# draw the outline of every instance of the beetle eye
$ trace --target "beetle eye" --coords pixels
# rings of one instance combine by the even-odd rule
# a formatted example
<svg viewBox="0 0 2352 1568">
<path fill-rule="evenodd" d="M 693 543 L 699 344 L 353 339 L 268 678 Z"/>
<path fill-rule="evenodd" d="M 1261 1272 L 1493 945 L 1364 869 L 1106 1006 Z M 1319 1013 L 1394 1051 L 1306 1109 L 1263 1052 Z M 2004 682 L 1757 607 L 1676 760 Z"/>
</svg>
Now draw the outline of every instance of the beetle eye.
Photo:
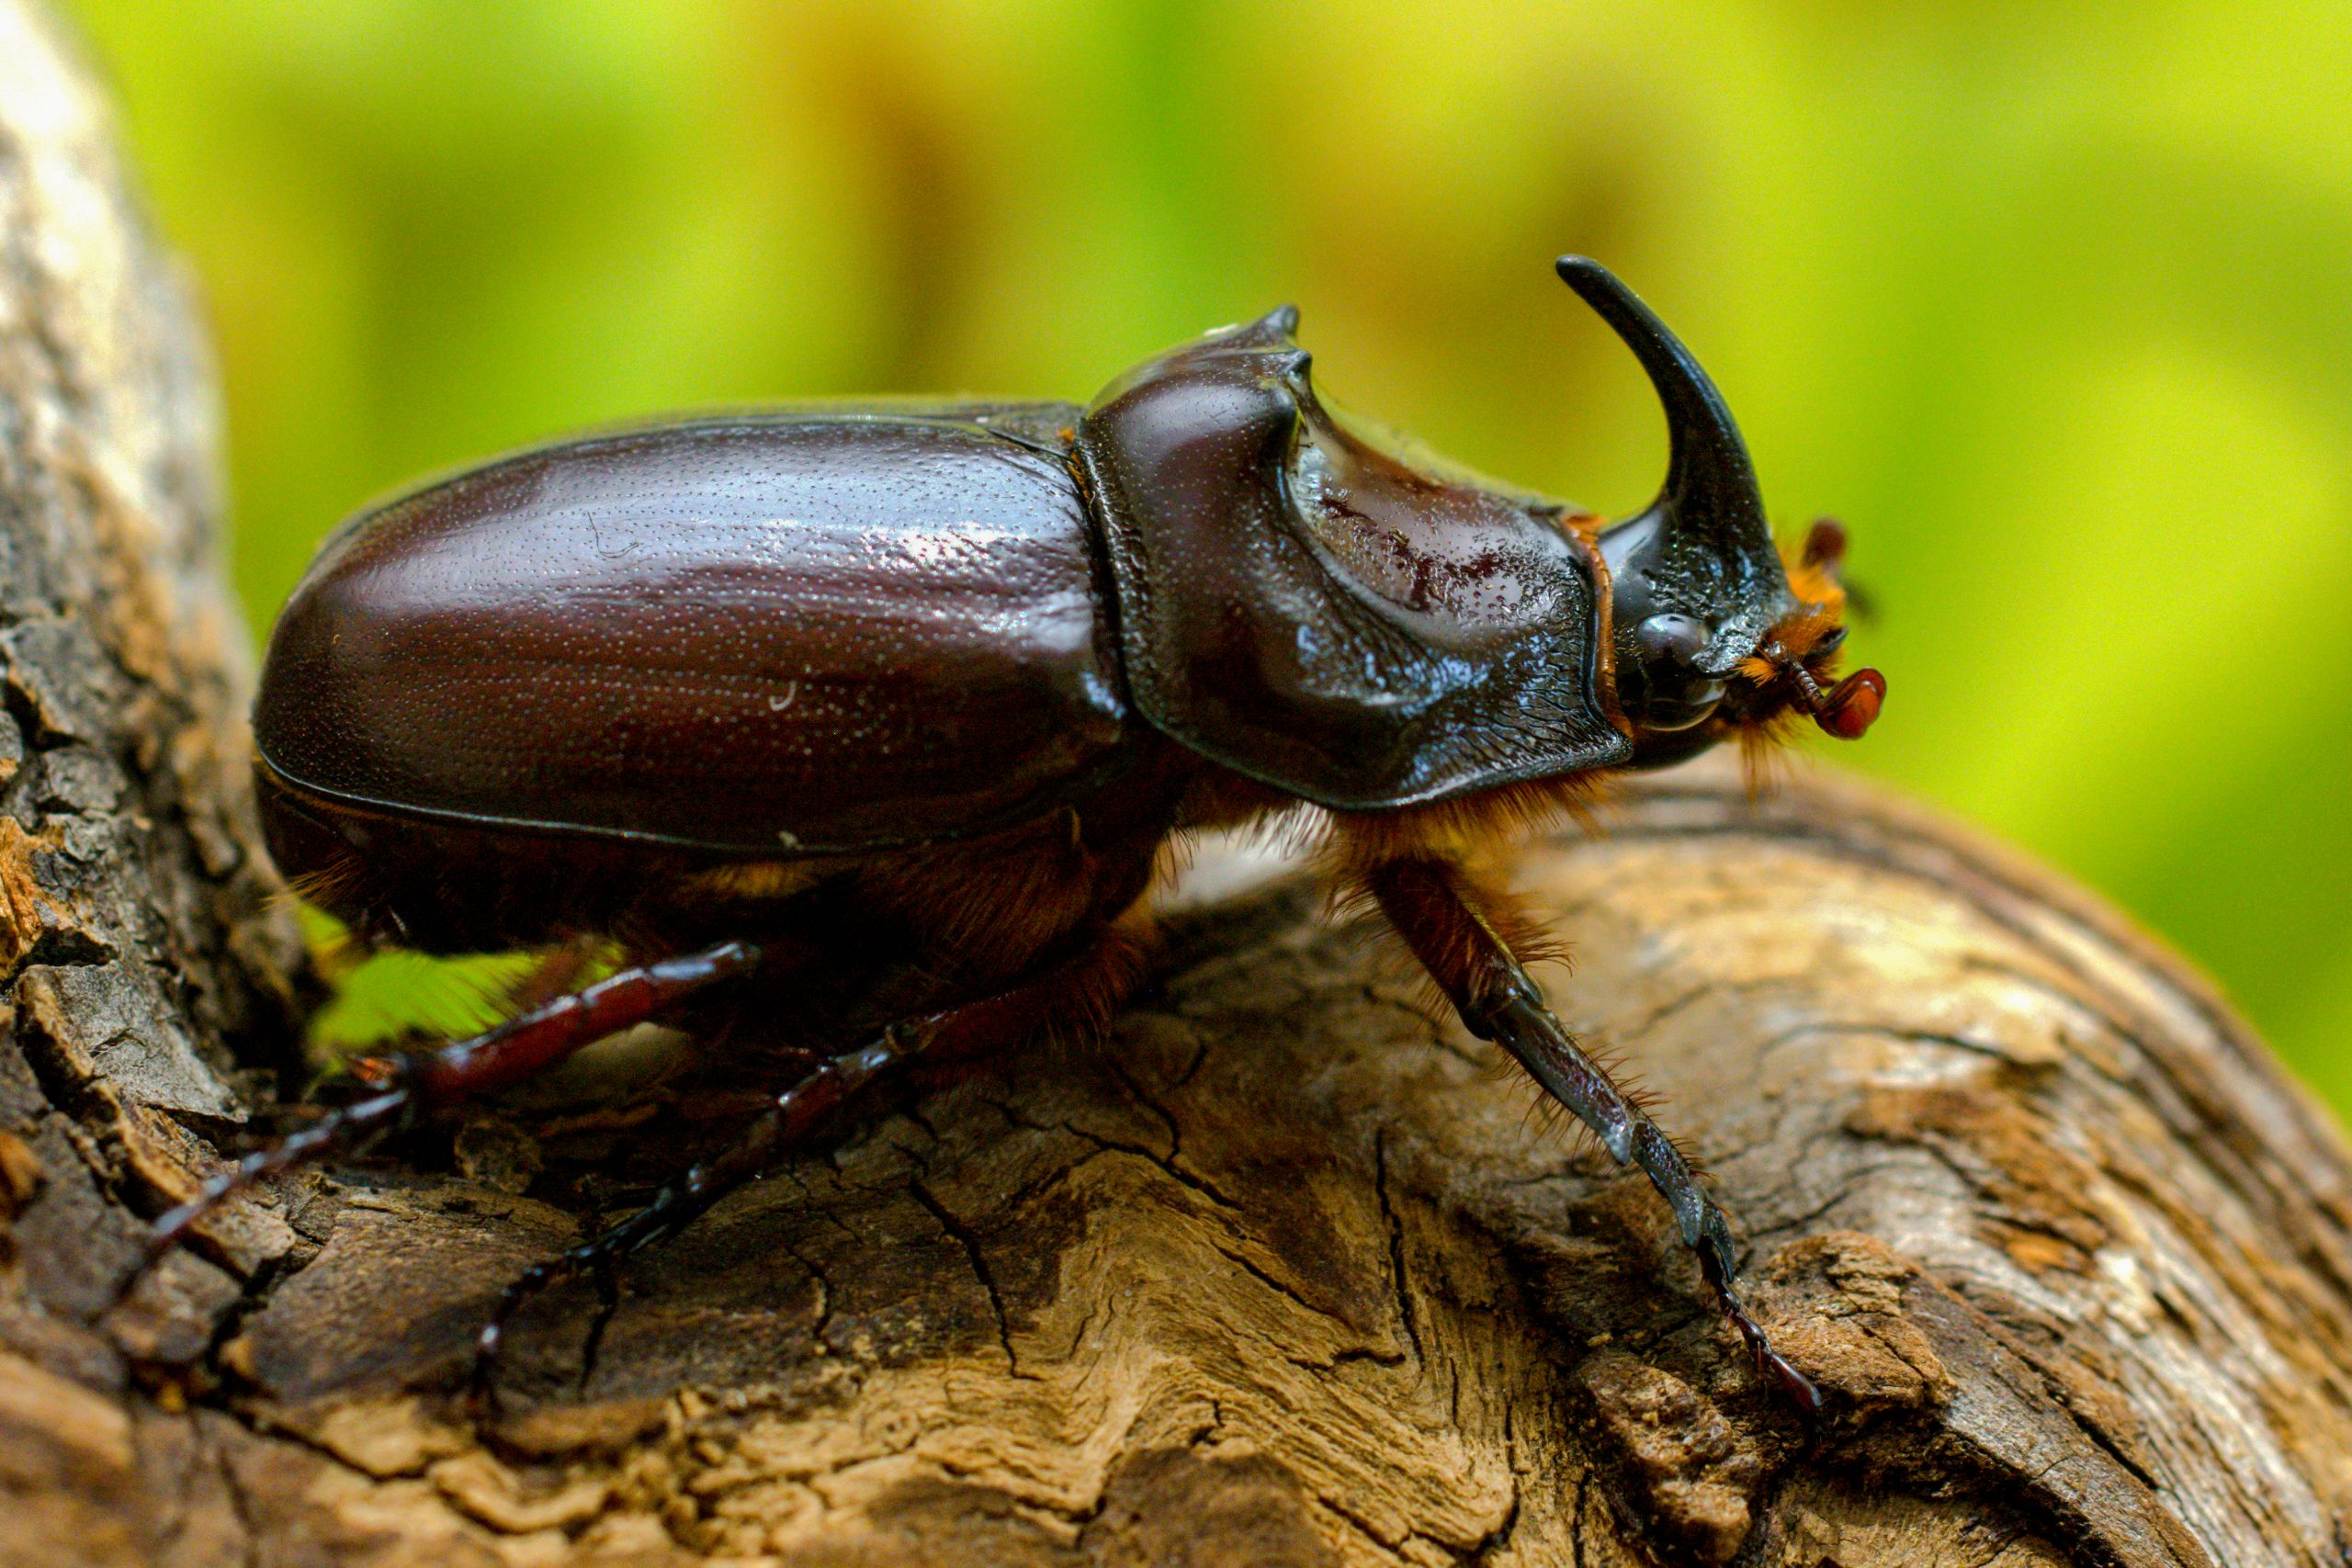
<svg viewBox="0 0 2352 1568">
<path fill-rule="evenodd" d="M 1712 628 L 1693 615 L 1663 613 L 1643 620 L 1633 629 L 1633 641 L 1638 655 L 1642 688 L 1638 717 L 1641 727 L 1653 732 L 1688 729 L 1710 717 L 1724 691 L 1724 680 L 1702 673 L 1696 663 L 1712 639 Z"/>
<path fill-rule="evenodd" d="M 1634 628 L 1634 637 L 1646 664 L 1690 670 L 1709 641 L 1706 625 L 1695 617 L 1678 614 L 1662 614 L 1648 617 Z"/>
<path fill-rule="evenodd" d="M 1832 628 L 1821 637 L 1814 645 L 1807 658 L 1821 658 L 1834 653 L 1839 649 L 1847 638 L 1848 628 L 1841 625 Z"/>
</svg>

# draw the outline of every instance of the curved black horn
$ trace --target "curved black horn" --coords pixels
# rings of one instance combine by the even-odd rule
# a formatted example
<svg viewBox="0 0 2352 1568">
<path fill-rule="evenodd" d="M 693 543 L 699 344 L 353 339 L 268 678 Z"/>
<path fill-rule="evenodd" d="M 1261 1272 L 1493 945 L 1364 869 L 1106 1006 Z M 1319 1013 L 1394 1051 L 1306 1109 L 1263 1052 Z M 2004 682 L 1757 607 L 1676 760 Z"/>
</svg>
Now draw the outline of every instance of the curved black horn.
<svg viewBox="0 0 2352 1568">
<path fill-rule="evenodd" d="M 1669 464 L 1665 482 L 1653 506 L 1604 535 L 1604 552 L 1618 581 L 1621 626 L 1627 609 L 1693 615 L 1716 627 L 1717 636 L 1701 662 L 1709 670 L 1724 670 L 1747 654 L 1789 596 L 1785 576 L 1773 546 L 1753 465 L 1736 423 L 1715 386 L 1690 352 L 1641 299 L 1608 269 L 1588 257 L 1566 254 L 1555 264 L 1560 276 L 1625 342 L 1650 378 L 1664 408 L 1669 433 Z"/>
</svg>

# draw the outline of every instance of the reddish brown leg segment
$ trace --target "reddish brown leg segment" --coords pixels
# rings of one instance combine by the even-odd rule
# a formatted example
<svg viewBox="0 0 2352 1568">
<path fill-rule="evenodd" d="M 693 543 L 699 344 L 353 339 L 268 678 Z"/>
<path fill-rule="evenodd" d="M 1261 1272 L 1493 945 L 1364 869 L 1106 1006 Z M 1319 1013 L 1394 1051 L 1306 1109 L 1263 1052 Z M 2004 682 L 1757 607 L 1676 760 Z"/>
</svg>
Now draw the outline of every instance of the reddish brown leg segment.
<svg viewBox="0 0 2352 1568">
<path fill-rule="evenodd" d="M 746 972 L 758 963 L 759 950 L 747 942 L 729 942 L 684 956 L 624 969 L 578 992 L 554 998 L 481 1034 L 430 1052 L 391 1060 L 389 1089 L 335 1111 L 206 1182 L 195 1196 L 160 1217 L 150 1231 L 142 1259 L 118 1288 L 118 1299 L 203 1215 L 266 1176 L 343 1153 L 421 1113 L 446 1108 L 516 1082 L 560 1062 L 594 1041 L 656 1016 L 708 987 Z"/>
<path fill-rule="evenodd" d="M 437 1110 L 513 1085 L 560 1063 L 590 1043 L 654 1017 L 716 983 L 740 976 L 758 964 L 759 948 L 741 941 L 719 943 L 688 955 L 623 969 L 575 993 L 560 996 L 480 1035 L 405 1061 L 394 1080 L 414 1091 L 419 1111 Z"/>
<path fill-rule="evenodd" d="M 1638 1165 L 1674 1210 L 1683 1242 L 1697 1254 L 1705 1278 L 1758 1367 L 1809 1415 L 1821 1407 L 1819 1393 L 1806 1377 L 1774 1350 L 1736 1294 L 1734 1245 L 1724 1216 L 1701 1186 L 1679 1151 L 1644 1111 L 1628 1100 L 1552 1013 L 1535 982 L 1464 890 L 1467 879 L 1460 868 L 1440 860 L 1401 860 L 1375 866 L 1364 880 L 1385 915 L 1447 995 L 1472 1032 L 1500 1044 L 1552 1095 L 1591 1129 L 1620 1165 Z"/>
<path fill-rule="evenodd" d="M 477 1337 L 473 1388 L 477 1399 L 493 1404 L 495 1371 L 509 1320 L 526 1302 L 562 1279 L 586 1273 L 604 1280 L 614 1261 L 677 1232 L 729 1193 L 760 1177 L 838 1109 L 878 1078 L 919 1055 L 956 1058 L 983 1055 L 1055 1027 L 1098 1033 L 1142 976 L 1145 942 L 1135 924 L 1112 926 L 1087 952 L 1006 991 L 956 1008 L 901 1021 L 862 1047 L 826 1059 L 781 1093 L 727 1150 L 661 1189 L 648 1204 L 623 1222 L 526 1270 L 503 1290 Z"/>
</svg>

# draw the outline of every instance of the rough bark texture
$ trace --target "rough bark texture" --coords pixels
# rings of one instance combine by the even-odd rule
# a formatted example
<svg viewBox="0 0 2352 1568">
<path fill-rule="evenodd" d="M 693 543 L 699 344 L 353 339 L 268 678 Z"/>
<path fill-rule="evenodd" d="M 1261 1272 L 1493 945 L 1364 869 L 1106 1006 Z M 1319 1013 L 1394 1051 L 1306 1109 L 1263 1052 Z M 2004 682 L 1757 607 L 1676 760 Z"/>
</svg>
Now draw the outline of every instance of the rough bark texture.
<svg viewBox="0 0 2352 1568">
<path fill-rule="evenodd" d="M 103 105 L 34 12 L 0 4 L 0 1540 L 11 1561 L 128 1560 L 148 1527 L 127 1467 L 135 1454 L 125 1358 L 179 1360 L 205 1350 L 206 1313 L 127 1314 L 104 1336 L 83 1326 L 136 1248 L 141 1221 L 214 1156 L 200 1135 L 227 1132 L 292 1046 L 288 1003 L 302 956 L 288 915 L 267 905 L 271 885 L 252 829 L 242 714 L 248 682 L 243 628 L 219 566 L 210 373 L 185 298 L 124 193 Z M 173 1284 L 216 1313 L 235 1299 L 236 1285 L 218 1269 L 175 1261 Z M 273 1215 L 246 1224 L 255 1254 L 284 1251 L 293 1235 Z"/>
<path fill-rule="evenodd" d="M 1830 1400 L 1810 1431 L 1742 1366 L 1649 1190 L 1530 1112 L 1534 1097 L 1294 883 L 1184 915 L 1166 981 L 1096 1050 L 1028 1049 L 962 1081 L 919 1087 L 628 1268 L 620 1307 L 592 1354 L 593 1292 L 560 1289 L 524 1320 L 507 1372 L 508 1416 L 479 1433 L 451 1398 L 471 1329 L 502 1281 L 723 1130 L 744 1071 L 687 1073 L 635 1097 L 492 1113 L 235 1209 L 111 1315 L 91 1322 L 149 1213 L 209 1171 L 288 1045 L 284 1007 L 300 964 L 245 826 L 238 637 L 212 557 L 209 400 L 186 309 L 123 198 L 96 100 L 18 4 L 0 0 L 0 1561 L 34 1563 L 1218 1563 L 2322 1564 L 2352 1555 L 2352 1224 L 2344 1145 L 2203 985 L 2080 894 L 1857 785 L 1815 779 L 1751 810 L 1725 770 L 1688 771 L 1635 791 L 1603 840 L 1531 845 L 1519 880 L 1577 940 L 1579 974 L 1552 978 L 1566 1016 L 1638 1065 L 1745 1230 L 1758 1310 Z"/>
</svg>

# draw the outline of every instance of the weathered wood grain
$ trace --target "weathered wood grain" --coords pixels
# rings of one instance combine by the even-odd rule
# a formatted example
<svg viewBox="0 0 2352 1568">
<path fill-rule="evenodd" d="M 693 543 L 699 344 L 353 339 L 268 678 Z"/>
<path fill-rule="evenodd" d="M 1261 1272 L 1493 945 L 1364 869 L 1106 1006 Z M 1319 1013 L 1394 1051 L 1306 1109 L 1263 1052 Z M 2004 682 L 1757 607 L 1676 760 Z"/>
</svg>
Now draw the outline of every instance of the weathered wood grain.
<svg viewBox="0 0 2352 1568">
<path fill-rule="evenodd" d="M 520 1323 L 500 1421 L 477 1430 L 455 1398 L 472 1327 L 502 1282 L 724 1134 L 761 1077 L 756 1063 L 691 1064 L 632 1096 L 598 1092 L 594 1075 L 239 1205 L 113 1314 L 97 1313 L 149 1213 L 214 1168 L 287 1053 L 299 958 L 253 846 L 242 770 L 244 664 L 214 557 L 209 390 L 186 305 L 121 191 L 102 104 L 21 0 L 0 0 L 0 1562 L 34 1563 L 1540 1564 L 2332 1564 L 2352 1553 L 2352 1169 L 2338 1134 L 2179 962 L 2075 890 L 1871 789 L 1821 775 L 1751 807 L 1727 768 L 1686 770 L 1630 791 L 1603 836 L 1529 845 L 1516 877 L 1575 939 L 1577 973 L 1547 976 L 1567 1018 L 1624 1055 L 1701 1157 L 1742 1233 L 1758 1310 L 1830 1400 L 1810 1430 L 1747 1371 L 1648 1188 L 1532 1112 L 1534 1095 L 1300 884 L 1280 881 L 1182 914 L 1163 980 L 1098 1048 L 1030 1047 L 961 1079 L 917 1085 L 626 1269 L 619 1307 L 591 1355 L 594 1292 L 560 1289 Z"/>
</svg>

